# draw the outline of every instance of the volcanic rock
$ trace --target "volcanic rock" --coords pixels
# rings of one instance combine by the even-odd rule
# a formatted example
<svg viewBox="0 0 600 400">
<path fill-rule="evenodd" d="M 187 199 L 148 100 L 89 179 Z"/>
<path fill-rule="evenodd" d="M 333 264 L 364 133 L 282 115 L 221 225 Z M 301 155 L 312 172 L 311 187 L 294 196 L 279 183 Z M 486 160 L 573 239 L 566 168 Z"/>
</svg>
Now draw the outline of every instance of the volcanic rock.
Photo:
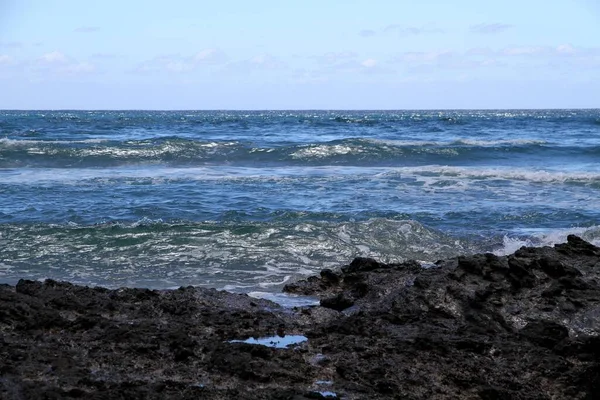
<svg viewBox="0 0 600 400">
<path fill-rule="evenodd" d="M 298 399 L 316 398 L 371 399 L 600 399 L 600 248 L 572 235 L 567 242 L 553 247 L 523 248 L 508 256 L 481 254 L 439 261 L 429 269 L 416 262 L 386 264 L 362 257 L 337 270 L 323 270 L 320 275 L 285 286 L 285 292 L 319 296 L 322 305 L 291 309 L 243 295 L 191 287 L 169 290 L 88 288 L 50 280 L 43 282 L 21 280 L 16 286 L 0 285 L 0 398 L 5 399 Z M 244 340 L 278 335 L 303 335 L 309 340 L 289 346 L 275 347 Z"/>
</svg>

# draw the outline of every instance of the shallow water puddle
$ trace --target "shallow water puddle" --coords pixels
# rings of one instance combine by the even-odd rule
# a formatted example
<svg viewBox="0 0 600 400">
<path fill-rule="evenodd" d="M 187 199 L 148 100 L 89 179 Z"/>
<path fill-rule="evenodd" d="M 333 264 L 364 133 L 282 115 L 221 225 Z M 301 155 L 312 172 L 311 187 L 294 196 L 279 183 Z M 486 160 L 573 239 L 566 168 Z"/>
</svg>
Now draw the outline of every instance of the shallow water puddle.
<svg viewBox="0 0 600 400">
<path fill-rule="evenodd" d="M 255 291 L 253 292 L 249 292 L 248 296 L 256 298 L 269 300 L 274 302 L 286 308 L 316 306 L 320 304 L 319 298 L 312 296 L 306 296 L 284 293 L 277 293 L 261 292 Z"/>
<path fill-rule="evenodd" d="M 327 391 L 314 391 L 316 392 L 311 392 L 313 393 L 322 396 L 319 398 L 338 398 L 337 394 L 335 392 Z"/>
<path fill-rule="evenodd" d="M 294 345 L 304 342 L 308 340 L 305 336 L 301 335 L 286 335 L 284 336 L 275 336 L 259 338 L 249 338 L 245 340 L 230 340 L 229 343 L 243 343 L 255 345 L 259 345 L 276 348 L 287 348 Z"/>
</svg>

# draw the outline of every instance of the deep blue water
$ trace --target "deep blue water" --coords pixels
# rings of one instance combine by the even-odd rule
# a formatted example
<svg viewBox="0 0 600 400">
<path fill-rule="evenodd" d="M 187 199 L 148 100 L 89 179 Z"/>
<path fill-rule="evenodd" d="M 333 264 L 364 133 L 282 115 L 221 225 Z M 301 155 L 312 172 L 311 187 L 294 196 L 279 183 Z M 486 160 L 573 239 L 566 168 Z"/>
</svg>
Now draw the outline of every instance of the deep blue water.
<svg viewBox="0 0 600 400">
<path fill-rule="evenodd" d="M 0 282 L 14 283 L 20 278 L 53 278 L 88 284 L 165 288 L 188 284 L 246 291 L 277 290 L 285 281 L 349 262 L 355 256 L 371 256 L 388 262 L 413 258 L 427 262 L 454 255 L 483 251 L 510 252 L 524 244 L 549 244 L 564 241 L 568 233 L 576 233 L 591 241 L 600 242 L 600 110 L 540 110 L 536 111 L 273 111 L 262 112 L 200 111 L 164 112 L 136 111 L 0 111 Z"/>
</svg>

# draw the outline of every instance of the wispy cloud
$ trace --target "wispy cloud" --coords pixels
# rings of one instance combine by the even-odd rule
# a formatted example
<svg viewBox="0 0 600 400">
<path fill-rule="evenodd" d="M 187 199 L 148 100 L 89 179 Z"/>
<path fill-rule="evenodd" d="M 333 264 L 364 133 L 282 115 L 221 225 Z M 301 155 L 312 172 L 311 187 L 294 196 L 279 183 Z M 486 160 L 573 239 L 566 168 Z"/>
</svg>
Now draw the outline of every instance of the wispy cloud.
<svg viewBox="0 0 600 400">
<path fill-rule="evenodd" d="M 541 46 L 518 46 L 506 48 L 501 51 L 502 54 L 508 56 L 520 56 L 539 55 L 550 52 L 551 50 L 550 48 Z"/>
<path fill-rule="evenodd" d="M 471 48 L 464 53 L 468 56 L 488 56 L 495 55 L 495 51 L 489 48 L 478 47 L 476 48 Z"/>
<path fill-rule="evenodd" d="M 427 52 L 407 52 L 396 55 L 393 61 L 403 67 L 407 71 L 411 73 L 430 73 L 434 71 L 446 71 L 469 70 L 494 67 L 499 67 L 506 64 L 494 57 L 495 53 L 478 49 L 472 49 L 465 52 L 457 52 L 448 50 L 444 50 Z"/>
<path fill-rule="evenodd" d="M 85 61 L 79 61 L 70 57 L 64 53 L 59 51 L 53 51 L 42 55 L 33 62 L 28 64 L 28 71 L 37 74 L 42 74 L 47 76 L 74 75 L 79 75 L 88 74 L 96 72 L 96 67 L 93 63 Z"/>
<path fill-rule="evenodd" d="M 11 56 L 5 55 L 1 55 L 0 53 L 0 65 L 9 65 L 13 63 L 14 61 L 14 60 Z"/>
<path fill-rule="evenodd" d="M 368 29 L 364 29 L 359 32 L 359 35 L 362 37 L 371 37 L 376 35 L 376 33 L 374 30 Z"/>
<path fill-rule="evenodd" d="M 220 64 L 225 62 L 228 60 L 228 56 L 222 51 L 214 48 L 206 49 L 200 51 L 193 56 L 193 62 L 199 64 Z"/>
<path fill-rule="evenodd" d="M 578 51 L 574 46 L 573 46 L 569 44 L 564 44 L 557 47 L 556 46 L 556 51 L 558 54 L 569 55 L 573 55 L 579 52 Z"/>
<path fill-rule="evenodd" d="M 360 62 L 360 67 L 356 72 L 367 74 L 393 74 L 397 72 L 397 71 L 391 68 L 384 66 L 377 60 L 372 58 L 368 58 Z"/>
<path fill-rule="evenodd" d="M 419 52 L 405 52 L 398 55 L 392 61 L 407 63 L 412 64 L 427 64 L 436 63 L 443 59 L 453 58 L 456 54 L 448 50 L 441 50 L 443 51 Z"/>
<path fill-rule="evenodd" d="M 81 62 L 77 63 L 69 64 L 59 69 L 59 73 L 60 72 L 73 75 L 84 74 L 92 73 L 96 71 L 96 66 L 88 62 Z"/>
<path fill-rule="evenodd" d="M 81 33 L 92 33 L 100 31 L 101 28 L 96 26 L 82 26 L 75 29 L 74 28 L 74 32 Z"/>
<path fill-rule="evenodd" d="M 216 65 L 225 64 L 229 58 L 222 50 L 210 48 L 212 49 L 204 49 L 195 54 L 190 56 L 172 55 L 159 55 L 150 60 L 143 62 L 136 67 L 133 72 L 147 73 L 165 71 L 175 73 L 184 73 L 193 71 L 204 65 Z"/>
<path fill-rule="evenodd" d="M 482 23 L 480 24 L 472 25 L 469 29 L 471 33 L 482 34 L 495 34 L 503 32 L 513 28 L 514 26 L 510 24 L 498 23 Z"/>
<path fill-rule="evenodd" d="M 358 59 L 358 54 L 354 52 L 350 51 L 340 51 L 338 52 L 328 52 L 324 54 L 312 57 L 322 64 L 328 64 L 330 65 L 335 64 L 344 63 Z"/>
<path fill-rule="evenodd" d="M 261 68 L 272 69 L 277 69 L 285 67 L 285 63 L 284 63 L 273 56 L 269 54 L 261 54 L 256 56 L 255 56 L 247 61 L 252 65 L 257 66 Z"/>
<path fill-rule="evenodd" d="M 227 69 L 231 71 L 241 71 L 243 72 L 247 71 L 268 70 L 283 70 L 289 68 L 288 64 L 276 57 L 270 54 L 266 53 L 262 53 L 254 56 L 248 59 L 231 63 L 227 65 Z"/>
<path fill-rule="evenodd" d="M 421 27 L 413 26 L 409 26 L 398 24 L 393 24 L 386 26 L 383 30 L 384 33 L 394 33 L 403 36 L 419 35 L 428 34 L 440 34 L 446 32 L 442 29 L 434 26 L 419 26 Z"/>
<path fill-rule="evenodd" d="M 377 66 L 378 63 L 377 60 L 373 59 L 367 59 L 359 63 L 364 67 L 369 68 L 373 68 Z"/>
<path fill-rule="evenodd" d="M 377 58 L 362 58 L 356 53 L 348 51 L 330 52 L 317 56 L 311 57 L 317 61 L 315 68 L 308 70 L 303 70 L 303 79 L 311 82 L 315 82 L 325 79 L 336 79 L 337 75 L 344 74 L 386 74 L 395 73 L 396 71 L 383 65 Z"/>
<path fill-rule="evenodd" d="M 460 52 L 448 50 L 425 52 L 406 52 L 397 54 L 390 60 L 407 72 L 419 74 L 439 72 L 455 73 L 460 70 L 472 72 L 489 70 L 495 68 L 496 72 L 504 70 L 511 71 L 518 69 L 522 71 L 535 71 L 543 67 L 545 72 L 550 68 L 563 71 L 567 68 L 576 68 L 590 70 L 600 67 L 600 48 L 583 48 L 567 44 L 562 44 L 557 46 L 514 46 L 495 50 L 488 48 L 473 48 Z"/>
<path fill-rule="evenodd" d="M 68 57 L 63 53 L 58 51 L 54 51 L 52 52 L 43 54 L 38 60 L 39 63 L 47 65 L 65 64 L 69 61 Z"/>
</svg>

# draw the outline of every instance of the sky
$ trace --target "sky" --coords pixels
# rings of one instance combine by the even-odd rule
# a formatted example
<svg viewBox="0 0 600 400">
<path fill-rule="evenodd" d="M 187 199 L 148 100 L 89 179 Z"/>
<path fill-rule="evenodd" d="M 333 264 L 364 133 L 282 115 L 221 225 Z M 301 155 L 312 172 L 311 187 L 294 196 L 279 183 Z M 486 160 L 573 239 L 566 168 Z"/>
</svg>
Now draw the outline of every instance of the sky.
<svg viewBox="0 0 600 400">
<path fill-rule="evenodd" d="M 147 1 L 19 0 L 0 0 L 0 109 L 371 109 L 600 108 L 600 0 L 342 0 L 173 0 Z"/>
</svg>

